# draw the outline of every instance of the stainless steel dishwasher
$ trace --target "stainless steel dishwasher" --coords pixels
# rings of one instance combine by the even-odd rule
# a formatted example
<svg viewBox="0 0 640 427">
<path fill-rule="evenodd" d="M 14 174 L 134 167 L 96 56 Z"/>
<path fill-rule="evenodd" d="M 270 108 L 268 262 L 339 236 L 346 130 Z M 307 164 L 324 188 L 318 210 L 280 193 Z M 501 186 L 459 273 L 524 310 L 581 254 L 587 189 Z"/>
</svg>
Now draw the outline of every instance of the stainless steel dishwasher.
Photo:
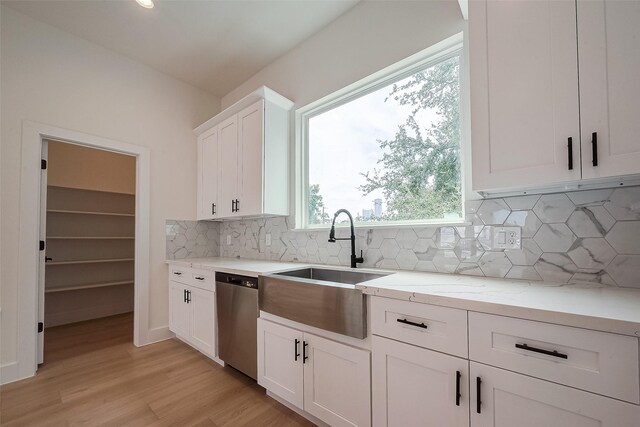
<svg viewBox="0 0 640 427">
<path fill-rule="evenodd" d="M 234 368 L 254 379 L 257 379 L 257 319 L 259 315 L 258 302 L 258 278 L 222 273 L 216 273 L 216 304 L 218 320 L 218 350 L 220 359 Z"/>
</svg>

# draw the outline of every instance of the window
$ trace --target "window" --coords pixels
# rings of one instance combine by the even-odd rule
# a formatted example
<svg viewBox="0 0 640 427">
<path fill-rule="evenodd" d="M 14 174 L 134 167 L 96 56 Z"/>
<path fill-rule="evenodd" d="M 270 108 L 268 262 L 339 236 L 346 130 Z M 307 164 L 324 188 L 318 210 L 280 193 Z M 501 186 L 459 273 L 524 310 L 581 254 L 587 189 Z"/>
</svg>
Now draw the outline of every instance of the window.
<svg viewBox="0 0 640 427">
<path fill-rule="evenodd" d="M 460 49 L 425 60 L 418 66 L 396 72 L 394 76 L 370 84 L 366 90 L 352 91 L 337 101 L 325 104 L 301 116 L 306 135 L 301 184 L 306 187 L 302 194 L 304 199 L 300 206 L 305 213 L 302 219 L 306 226 L 312 227 L 330 223 L 336 210 L 344 208 L 351 212 L 356 222 L 369 224 L 461 221 L 462 215 L 462 187 L 460 159 Z"/>
</svg>

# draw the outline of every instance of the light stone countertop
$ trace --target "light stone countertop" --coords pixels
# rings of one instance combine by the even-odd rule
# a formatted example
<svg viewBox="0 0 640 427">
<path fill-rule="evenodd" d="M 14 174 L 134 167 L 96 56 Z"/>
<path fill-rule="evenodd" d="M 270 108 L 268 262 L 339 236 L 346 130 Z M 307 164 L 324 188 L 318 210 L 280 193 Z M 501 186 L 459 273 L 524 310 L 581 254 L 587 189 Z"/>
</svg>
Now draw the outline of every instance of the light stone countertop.
<svg viewBox="0 0 640 427">
<path fill-rule="evenodd" d="M 258 275 L 271 273 L 298 268 L 302 268 L 311 264 L 274 261 L 257 260 L 233 258 L 211 257 L 207 258 L 191 258 L 176 260 L 166 260 L 167 264 L 191 268 L 197 268 L 217 271 L 234 274 L 257 277 Z"/>
<path fill-rule="evenodd" d="M 506 316 L 559 324 L 640 337 L 640 290 L 600 285 L 578 284 L 561 284 L 479 277 L 450 274 L 395 271 L 390 275 L 355 286 L 365 294 Z M 168 264 L 255 276 L 304 267 L 312 264 L 228 258 L 194 258 L 179 260 L 167 260 Z M 319 264 L 320 268 L 344 268 Z M 371 269 L 361 269 L 367 271 L 378 271 Z"/>
</svg>

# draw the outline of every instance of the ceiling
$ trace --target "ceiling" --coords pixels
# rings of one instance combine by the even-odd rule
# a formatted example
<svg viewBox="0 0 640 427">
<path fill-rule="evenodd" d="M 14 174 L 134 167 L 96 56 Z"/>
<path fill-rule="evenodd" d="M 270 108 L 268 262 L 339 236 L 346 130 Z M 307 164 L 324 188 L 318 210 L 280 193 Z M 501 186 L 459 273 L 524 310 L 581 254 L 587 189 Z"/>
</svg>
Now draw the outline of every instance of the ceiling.
<svg viewBox="0 0 640 427">
<path fill-rule="evenodd" d="M 215 0 L 201 1 L 179 0 L 156 0 L 154 9 L 143 9 L 133 0 L 110 1 L 106 0 L 77 1 L 43 0 L 3 0 L 2 4 L 22 13 L 126 56 L 171 76 L 200 88 L 220 97 L 226 94 L 280 56 L 353 7 L 359 0 Z"/>
</svg>

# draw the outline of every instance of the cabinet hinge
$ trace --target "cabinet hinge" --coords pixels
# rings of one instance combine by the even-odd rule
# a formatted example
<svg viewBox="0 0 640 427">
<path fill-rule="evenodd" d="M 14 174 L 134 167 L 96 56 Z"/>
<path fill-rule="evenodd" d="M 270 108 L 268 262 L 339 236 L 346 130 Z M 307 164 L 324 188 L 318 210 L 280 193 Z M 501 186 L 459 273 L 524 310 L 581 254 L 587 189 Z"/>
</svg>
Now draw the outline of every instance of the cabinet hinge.
<svg viewBox="0 0 640 427">
<path fill-rule="evenodd" d="M 43 159 L 41 159 L 41 169 L 46 170 L 47 168 L 47 160 Z"/>
<path fill-rule="evenodd" d="M 37 332 L 40 333 L 42 333 L 44 329 L 44 327 L 43 322 L 38 322 Z"/>
<path fill-rule="evenodd" d="M 45 250 L 45 241 L 41 240 L 39 242 L 39 250 L 41 251 Z"/>
</svg>

